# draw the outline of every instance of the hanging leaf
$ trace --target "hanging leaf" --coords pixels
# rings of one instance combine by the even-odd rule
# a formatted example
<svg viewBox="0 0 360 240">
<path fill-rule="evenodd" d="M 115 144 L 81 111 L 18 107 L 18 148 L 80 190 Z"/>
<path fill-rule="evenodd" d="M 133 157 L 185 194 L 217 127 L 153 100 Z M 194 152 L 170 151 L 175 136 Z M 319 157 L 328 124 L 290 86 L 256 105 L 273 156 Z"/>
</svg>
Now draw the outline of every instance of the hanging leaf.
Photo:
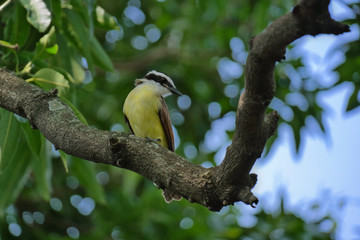
<svg viewBox="0 0 360 240">
<path fill-rule="evenodd" d="M 354 89 L 354 90 L 350 97 L 349 97 L 346 109 L 347 113 L 348 112 L 360 106 L 360 103 L 358 99 L 358 96 L 360 92 L 360 87 L 358 84 Z"/>
<path fill-rule="evenodd" d="M 31 160 L 33 172 L 35 179 L 35 186 L 38 192 L 43 199 L 47 201 L 50 200 L 50 195 L 52 191 L 51 179 L 52 177 L 52 165 L 50 152 L 51 147 L 51 143 L 45 139 L 44 135 L 40 135 L 40 140 L 41 146 L 40 153 L 37 155 L 33 155 L 32 162 Z"/>
<path fill-rule="evenodd" d="M 35 180 L 35 186 L 41 196 L 45 200 L 49 200 L 51 191 L 51 159 L 46 148 L 46 141 L 44 137 L 40 133 L 40 132 L 35 130 L 31 128 L 29 123 L 28 122 L 24 123 L 21 123 L 21 129 L 25 137 L 28 146 L 31 151 L 31 163 Z"/>
<path fill-rule="evenodd" d="M 91 70 L 93 66 L 90 49 L 90 34 L 88 29 L 83 27 L 86 25 L 80 15 L 77 13 L 68 9 L 64 9 L 64 12 L 65 16 L 63 20 L 64 25 L 63 29 L 66 37 L 75 44 L 75 45 L 80 51 L 82 55 L 86 60 L 88 65 L 88 68 Z"/>
<path fill-rule="evenodd" d="M 268 139 L 265 146 L 265 150 L 264 148 L 262 159 L 263 158 L 269 153 L 270 149 L 272 149 L 274 143 L 278 138 L 278 130 L 276 130 L 275 134 Z"/>
<path fill-rule="evenodd" d="M 27 143 L 33 155 L 39 155 L 41 147 L 41 135 L 39 131 L 32 129 L 29 122 L 20 123 L 21 129 L 25 137 Z"/>
<path fill-rule="evenodd" d="M 106 52 L 97 39 L 94 36 L 90 38 L 90 40 L 91 52 L 93 60 L 97 66 L 98 66 L 108 71 L 114 71 L 113 65 L 111 60 Z"/>
<path fill-rule="evenodd" d="M 15 118 L 13 114 L 3 109 L 0 109 L 0 151 L 1 149 L 0 156 L 0 170 L 3 169 L 9 164 L 10 160 L 14 153 L 15 149 L 14 147 L 18 142 L 19 135 L 20 133 L 19 129 L 19 125 Z"/>
<path fill-rule="evenodd" d="M 40 32 L 45 32 L 46 30 L 49 26 L 51 22 L 51 14 L 43 0 L 20 0 L 20 2 L 27 10 L 27 18 L 28 22 L 32 25 Z"/>
<path fill-rule="evenodd" d="M 12 17 L 7 19 L 7 23 L 5 24 L 4 33 L 3 39 L 7 39 L 8 41 L 9 42 L 18 44 L 21 47 L 29 40 L 33 37 L 29 37 L 30 33 L 30 24 L 26 21 L 22 20 L 26 18 L 26 10 L 18 1 L 14 1 L 14 13 Z"/>
<path fill-rule="evenodd" d="M 67 173 L 69 172 L 68 167 L 67 158 L 68 160 L 68 155 L 62 151 L 60 149 L 59 151 L 61 160 L 62 160 L 64 168 L 65 168 L 66 173 Z"/>
<path fill-rule="evenodd" d="M 25 138 L 19 130 L 20 128 L 20 123 L 14 118 L 13 114 L 0 109 L 0 146 L 1 150 L 0 163 L 0 187 L 1 191 L 0 204 L 0 212 L 6 207 L 14 201 L 22 189 L 27 178 L 27 172 L 30 168 L 30 160 L 29 162 L 30 152 L 27 146 Z"/>
<path fill-rule="evenodd" d="M 57 41 L 61 49 L 62 50 L 57 53 L 58 60 L 60 64 L 59 65 L 65 70 L 62 70 L 57 67 L 53 67 L 54 70 L 56 70 L 64 75 L 69 81 L 77 84 L 82 83 L 85 77 L 85 72 L 83 67 L 81 66 L 80 61 L 80 57 L 78 57 L 78 54 L 75 54 L 72 49 L 69 45 L 69 41 L 65 35 L 57 34 Z M 64 73 L 64 71 L 68 72 L 69 73 Z"/>
<path fill-rule="evenodd" d="M 29 158 L 31 154 L 29 150 L 21 148 L 22 150 L 18 149 L 18 150 L 14 155 L 6 169 L 1 172 L 0 179 L 1 198 L 0 199 L 0 212 L 6 207 L 12 203 L 17 197 L 23 188 L 28 176 L 27 172 L 30 170 L 30 163 Z M 17 146 L 21 145 L 26 144 L 23 137 Z"/>
</svg>

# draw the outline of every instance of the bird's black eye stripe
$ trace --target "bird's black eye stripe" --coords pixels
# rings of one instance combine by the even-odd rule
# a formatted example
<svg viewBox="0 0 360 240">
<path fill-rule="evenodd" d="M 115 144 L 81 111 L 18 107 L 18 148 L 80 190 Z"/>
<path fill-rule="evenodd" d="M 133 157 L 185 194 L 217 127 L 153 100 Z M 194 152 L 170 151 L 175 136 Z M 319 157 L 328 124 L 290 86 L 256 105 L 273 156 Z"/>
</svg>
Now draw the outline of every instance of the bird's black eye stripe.
<svg viewBox="0 0 360 240">
<path fill-rule="evenodd" d="M 145 74 L 145 78 L 149 80 L 154 80 L 152 81 L 158 82 L 162 85 L 167 85 L 168 83 L 168 82 L 164 77 L 151 73 L 146 75 Z"/>
</svg>

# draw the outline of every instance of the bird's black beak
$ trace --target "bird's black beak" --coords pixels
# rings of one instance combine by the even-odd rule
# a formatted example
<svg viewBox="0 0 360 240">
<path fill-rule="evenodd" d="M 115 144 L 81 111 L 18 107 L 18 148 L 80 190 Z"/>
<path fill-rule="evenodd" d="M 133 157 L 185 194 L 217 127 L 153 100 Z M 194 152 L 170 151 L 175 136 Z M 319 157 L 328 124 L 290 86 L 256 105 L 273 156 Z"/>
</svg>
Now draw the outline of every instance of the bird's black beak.
<svg viewBox="0 0 360 240">
<path fill-rule="evenodd" d="M 168 89 L 174 94 L 180 96 L 182 96 L 182 93 L 177 89 L 175 87 L 167 86 Z"/>
</svg>

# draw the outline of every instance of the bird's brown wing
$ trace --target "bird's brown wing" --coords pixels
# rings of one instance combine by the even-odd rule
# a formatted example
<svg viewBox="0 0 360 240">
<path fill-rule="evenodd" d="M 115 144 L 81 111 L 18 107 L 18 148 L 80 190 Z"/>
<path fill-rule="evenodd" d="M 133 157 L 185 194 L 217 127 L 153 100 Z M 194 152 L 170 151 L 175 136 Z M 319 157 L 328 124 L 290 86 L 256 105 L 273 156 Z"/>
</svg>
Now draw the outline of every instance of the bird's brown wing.
<svg viewBox="0 0 360 240">
<path fill-rule="evenodd" d="M 160 120 L 164 130 L 167 142 L 168 148 L 170 150 L 174 152 L 174 137 L 171 123 L 169 111 L 167 107 L 166 103 L 163 97 L 161 97 L 161 105 L 158 112 Z"/>
<path fill-rule="evenodd" d="M 129 126 L 130 130 L 132 133 L 133 135 L 134 133 L 134 132 L 128 119 L 126 115 L 124 114 L 125 119 L 125 123 Z"/>
</svg>

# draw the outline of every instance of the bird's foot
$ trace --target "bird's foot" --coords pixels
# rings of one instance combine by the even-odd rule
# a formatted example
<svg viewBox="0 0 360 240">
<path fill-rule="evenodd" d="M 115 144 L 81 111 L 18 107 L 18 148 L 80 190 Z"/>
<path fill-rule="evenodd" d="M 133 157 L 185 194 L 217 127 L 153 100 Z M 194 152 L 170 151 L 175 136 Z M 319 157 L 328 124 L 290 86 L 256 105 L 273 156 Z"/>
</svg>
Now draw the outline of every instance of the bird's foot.
<svg viewBox="0 0 360 240">
<path fill-rule="evenodd" d="M 161 139 L 160 138 L 154 139 L 152 139 L 148 137 L 145 138 L 145 139 L 150 142 L 154 142 L 160 144 Z"/>
</svg>

